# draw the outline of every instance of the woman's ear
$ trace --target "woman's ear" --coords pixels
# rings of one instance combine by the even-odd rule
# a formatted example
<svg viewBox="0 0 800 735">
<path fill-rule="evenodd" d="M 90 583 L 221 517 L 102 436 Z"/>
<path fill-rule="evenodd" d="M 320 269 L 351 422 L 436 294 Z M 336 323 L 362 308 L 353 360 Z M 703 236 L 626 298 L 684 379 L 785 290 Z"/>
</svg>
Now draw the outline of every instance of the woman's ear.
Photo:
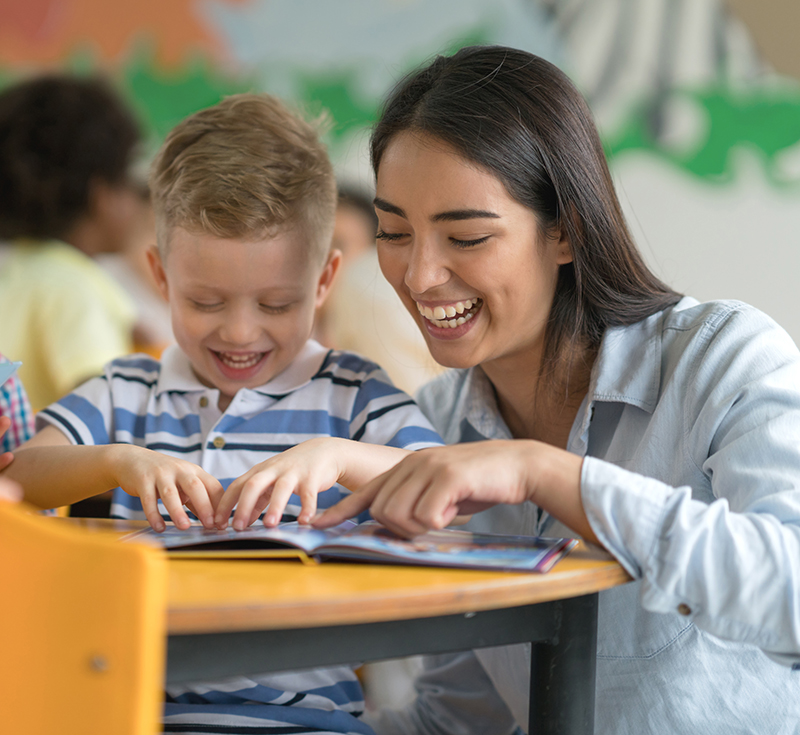
<svg viewBox="0 0 800 735">
<path fill-rule="evenodd" d="M 315 303 L 316 308 L 320 307 L 326 299 L 334 282 L 337 273 L 341 265 L 342 259 L 342 254 L 340 250 L 334 248 L 330 252 L 318 281 L 316 298 Z"/>
<path fill-rule="evenodd" d="M 154 280 L 163 298 L 169 302 L 169 295 L 168 283 L 166 274 L 160 251 L 158 250 L 157 246 L 153 245 L 148 248 L 147 253 L 147 260 Z"/>
<path fill-rule="evenodd" d="M 563 236 L 558 240 L 556 252 L 556 261 L 558 265 L 564 265 L 573 261 L 573 256 L 571 246 L 568 240 Z"/>
</svg>

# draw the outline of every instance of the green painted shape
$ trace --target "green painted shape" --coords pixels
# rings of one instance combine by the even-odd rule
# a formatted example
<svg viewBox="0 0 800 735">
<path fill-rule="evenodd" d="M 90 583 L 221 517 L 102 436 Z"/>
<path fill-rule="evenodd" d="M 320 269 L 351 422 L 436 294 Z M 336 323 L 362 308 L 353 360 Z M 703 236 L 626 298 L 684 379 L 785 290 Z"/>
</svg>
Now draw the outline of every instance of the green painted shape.
<svg viewBox="0 0 800 735">
<path fill-rule="evenodd" d="M 217 103 L 227 95 L 256 90 L 255 78 L 247 75 L 236 76 L 223 74 L 199 54 L 178 69 L 168 71 L 158 68 L 150 51 L 142 45 L 130 58 L 129 62 L 123 67 L 121 83 L 129 100 L 145 121 L 148 137 L 160 140 L 179 122 L 187 116 L 199 110 Z"/>
<path fill-rule="evenodd" d="M 760 89 L 744 93 L 726 88 L 715 87 L 704 90 L 676 92 L 696 104 L 708 121 L 708 129 L 704 139 L 700 140 L 691 152 L 683 154 L 676 153 L 653 139 L 648 123 L 653 108 L 645 105 L 638 106 L 617 134 L 607 139 L 607 154 L 610 160 L 629 150 L 642 150 L 649 151 L 698 177 L 723 183 L 732 180 L 735 174 L 731 167 L 731 152 L 736 146 L 746 145 L 761 154 L 767 179 L 775 186 L 795 185 L 800 182 L 787 182 L 781 175 L 776 158 L 784 151 L 800 142 L 800 90 L 786 89 Z"/>
<path fill-rule="evenodd" d="M 340 70 L 327 74 L 310 74 L 306 72 L 298 73 L 296 79 L 299 98 L 310 112 L 317 114 L 326 111 L 330 114 L 333 124 L 330 134 L 334 141 L 340 139 L 353 129 L 359 129 L 372 124 L 377 116 L 377 103 L 363 101 L 358 92 L 357 72 L 353 70 Z"/>
</svg>

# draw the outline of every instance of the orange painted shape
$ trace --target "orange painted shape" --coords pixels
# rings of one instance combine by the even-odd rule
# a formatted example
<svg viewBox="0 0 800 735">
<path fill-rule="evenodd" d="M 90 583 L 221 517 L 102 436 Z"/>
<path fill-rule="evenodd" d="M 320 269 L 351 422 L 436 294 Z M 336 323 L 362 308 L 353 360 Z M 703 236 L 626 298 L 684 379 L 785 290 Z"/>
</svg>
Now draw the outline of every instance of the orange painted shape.
<svg viewBox="0 0 800 735">
<path fill-rule="evenodd" d="M 27 0 L 23 3 L 8 0 L 0 3 L 0 63 L 12 65 L 57 65 L 76 53 L 89 51 L 100 64 L 122 63 L 140 42 L 152 45 L 155 64 L 165 67 L 180 66 L 197 53 L 217 61 L 229 61 L 224 44 L 214 30 L 198 13 L 196 0 L 138 0 L 134 2 L 110 2 L 106 0 Z M 230 4 L 246 4 L 250 0 L 225 0 Z"/>
</svg>

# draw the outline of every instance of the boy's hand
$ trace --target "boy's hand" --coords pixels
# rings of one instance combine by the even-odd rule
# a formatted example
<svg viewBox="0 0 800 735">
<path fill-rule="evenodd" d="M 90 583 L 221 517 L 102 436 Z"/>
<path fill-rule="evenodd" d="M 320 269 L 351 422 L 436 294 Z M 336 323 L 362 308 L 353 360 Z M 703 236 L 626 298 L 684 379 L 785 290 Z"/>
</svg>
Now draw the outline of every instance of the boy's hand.
<svg viewBox="0 0 800 735">
<path fill-rule="evenodd" d="M 297 521 L 307 524 L 316 513 L 318 493 L 326 490 L 338 482 L 342 474 L 340 461 L 344 447 L 352 442 L 326 437 L 308 440 L 277 455 L 257 465 L 231 483 L 218 505 L 215 520 L 216 526 L 221 529 L 226 528 L 232 509 L 236 506 L 232 524 L 236 530 L 243 530 L 253 523 L 264 509 L 269 508 L 263 519 L 264 526 L 276 526 L 280 520 L 290 496 L 294 493 L 301 498 L 302 509 Z"/>
<path fill-rule="evenodd" d="M 187 506 L 201 521 L 206 528 L 213 528 L 215 511 L 224 491 L 220 482 L 200 467 L 188 461 L 168 456 L 137 446 L 119 444 L 108 447 L 114 454 L 112 461 L 117 484 L 127 493 L 140 498 L 145 515 L 152 528 L 157 531 L 163 531 L 166 526 L 158 510 L 158 501 L 160 497 L 170 517 L 178 528 L 187 529 L 191 523 L 183 506 Z"/>
</svg>

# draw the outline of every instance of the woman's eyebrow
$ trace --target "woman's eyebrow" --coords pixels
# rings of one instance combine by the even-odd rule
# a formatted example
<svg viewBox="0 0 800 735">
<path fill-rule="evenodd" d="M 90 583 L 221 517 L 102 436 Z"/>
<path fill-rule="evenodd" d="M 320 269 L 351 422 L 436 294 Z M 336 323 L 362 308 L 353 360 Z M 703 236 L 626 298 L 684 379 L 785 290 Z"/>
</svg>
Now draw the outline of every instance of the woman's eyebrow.
<svg viewBox="0 0 800 735">
<path fill-rule="evenodd" d="M 435 214 L 431 218 L 431 222 L 456 221 L 472 219 L 495 218 L 500 218 L 499 214 L 487 210 L 471 209 L 460 209 L 447 211 Z M 375 207 L 383 211 L 405 218 L 407 218 L 404 210 L 380 198 L 376 197 L 374 200 Z"/>
<path fill-rule="evenodd" d="M 436 214 L 431 217 L 431 221 L 435 222 L 450 221 L 456 221 L 472 219 L 495 218 L 500 218 L 499 214 L 485 210 L 469 209 L 453 210 Z"/>
</svg>

